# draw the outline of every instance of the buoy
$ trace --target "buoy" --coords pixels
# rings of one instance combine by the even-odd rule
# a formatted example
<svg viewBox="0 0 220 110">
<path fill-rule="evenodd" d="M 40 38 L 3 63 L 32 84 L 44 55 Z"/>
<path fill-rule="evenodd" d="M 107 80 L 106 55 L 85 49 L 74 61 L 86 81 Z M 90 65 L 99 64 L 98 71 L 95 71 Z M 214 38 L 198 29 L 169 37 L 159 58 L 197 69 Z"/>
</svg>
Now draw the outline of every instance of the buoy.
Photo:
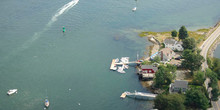
<svg viewBox="0 0 220 110">
<path fill-rule="evenodd" d="M 63 27 L 63 34 L 65 31 L 65 27 Z"/>
</svg>

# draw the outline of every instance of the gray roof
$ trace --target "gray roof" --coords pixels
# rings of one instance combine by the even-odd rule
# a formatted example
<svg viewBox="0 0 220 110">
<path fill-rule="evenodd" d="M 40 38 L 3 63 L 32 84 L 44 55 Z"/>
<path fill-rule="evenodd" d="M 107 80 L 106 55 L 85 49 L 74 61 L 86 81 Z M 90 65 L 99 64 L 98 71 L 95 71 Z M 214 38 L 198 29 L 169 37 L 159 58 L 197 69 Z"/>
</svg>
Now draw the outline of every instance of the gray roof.
<svg viewBox="0 0 220 110">
<path fill-rule="evenodd" d="M 183 88 L 187 88 L 188 86 L 188 82 L 183 80 L 175 80 L 174 84 L 173 85 L 174 87 Z"/>
<path fill-rule="evenodd" d="M 182 42 L 180 40 L 179 42 L 174 39 L 165 39 L 164 42 L 166 44 L 174 44 L 172 45 L 177 44 L 182 44 Z"/>
</svg>

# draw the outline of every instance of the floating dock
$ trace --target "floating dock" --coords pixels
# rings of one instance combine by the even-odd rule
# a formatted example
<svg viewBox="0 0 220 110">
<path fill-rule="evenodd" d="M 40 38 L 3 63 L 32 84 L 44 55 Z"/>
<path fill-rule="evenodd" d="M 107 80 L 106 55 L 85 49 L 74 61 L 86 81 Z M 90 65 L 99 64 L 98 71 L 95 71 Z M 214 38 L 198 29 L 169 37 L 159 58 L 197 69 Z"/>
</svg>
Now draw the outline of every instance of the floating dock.
<svg viewBox="0 0 220 110">
<path fill-rule="evenodd" d="M 122 99 L 126 98 L 126 92 L 125 92 L 121 94 L 120 98 L 124 98 Z"/>
<path fill-rule="evenodd" d="M 127 97 L 126 96 L 137 99 L 148 100 L 154 100 L 156 98 L 157 94 L 146 93 L 142 92 L 137 92 L 135 91 L 134 93 L 128 92 L 121 93 L 123 94 L 119 97 L 123 98 Z"/>
<path fill-rule="evenodd" d="M 115 59 L 112 59 L 112 62 L 110 68 L 112 70 L 116 70 L 117 68 L 115 63 Z"/>
</svg>

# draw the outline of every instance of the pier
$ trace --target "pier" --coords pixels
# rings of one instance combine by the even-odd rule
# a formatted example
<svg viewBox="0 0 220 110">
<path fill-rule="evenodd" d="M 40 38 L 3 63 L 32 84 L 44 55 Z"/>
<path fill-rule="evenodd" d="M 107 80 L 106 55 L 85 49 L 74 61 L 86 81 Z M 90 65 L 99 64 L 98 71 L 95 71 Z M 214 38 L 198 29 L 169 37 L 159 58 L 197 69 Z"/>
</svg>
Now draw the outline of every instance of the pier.
<svg viewBox="0 0 220 110">
<path fill-rule="evenodd" d="M 142 62 L 134 61 L 129 62 L 129 57 L 122 57 L 120 62 L 119 63 L 119 59 L 112 59 L 111 66 L 110 65 L 110 70 L 117 70 L 117 66 L 123 66 L 119 69 L 123 70 L 126 66 L 127 68 L 127 65 L 132 64 L 139 64 Z"/>
</svg>

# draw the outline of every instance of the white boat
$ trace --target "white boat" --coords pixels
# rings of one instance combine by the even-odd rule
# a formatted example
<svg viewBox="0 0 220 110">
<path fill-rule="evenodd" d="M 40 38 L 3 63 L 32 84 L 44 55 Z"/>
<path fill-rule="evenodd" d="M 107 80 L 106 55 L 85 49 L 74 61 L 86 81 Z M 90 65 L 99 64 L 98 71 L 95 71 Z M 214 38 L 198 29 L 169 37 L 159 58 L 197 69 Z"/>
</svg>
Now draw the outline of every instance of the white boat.
<svg viewBox="0 0 220 110">
<path fill-rule="evenodd" d="M 119 61 L 119 59 L 117 57 L 115 60 L 115 63 L 118 63 Z"/>
<path fill-rule="evenodd" d="M 132 11 L 136 11 L 137 7 L 134 7 L 132 10 Z"/>
<path fill-rule="evenodd" d="M 15 93 L 17 93 L 17 89 L 10 89 L 7 93 L 7 95 L 11 95 Z"/>
<path fill-rule="evenodd" d="M 127 69 L 130 67 L 128 65 L 124 65 L 124 68 Z"/>
<path fill-rule="evenodd" d="M 126 96 L 137 99 L 148 100 L 154 100 L 155 99 L 157 95 L 155 94 L 150 93 L 138 92 L 135 91 L 134 93 L 128 92 L 123 92 L 126 93 Z"/>
<path fill-rule="evenodd" d="M 48 108 L 49 106 L 49 101 L 46 97 L 45 102 L 45 107 Z"/>
<path fill-rule="evenodd" d="M 124 69 L 123 71 L 124 68 L 122 67 L 118 67 L 118 70 L 116 70 L 120 73 L 125 73 Z"/>
</svg>

